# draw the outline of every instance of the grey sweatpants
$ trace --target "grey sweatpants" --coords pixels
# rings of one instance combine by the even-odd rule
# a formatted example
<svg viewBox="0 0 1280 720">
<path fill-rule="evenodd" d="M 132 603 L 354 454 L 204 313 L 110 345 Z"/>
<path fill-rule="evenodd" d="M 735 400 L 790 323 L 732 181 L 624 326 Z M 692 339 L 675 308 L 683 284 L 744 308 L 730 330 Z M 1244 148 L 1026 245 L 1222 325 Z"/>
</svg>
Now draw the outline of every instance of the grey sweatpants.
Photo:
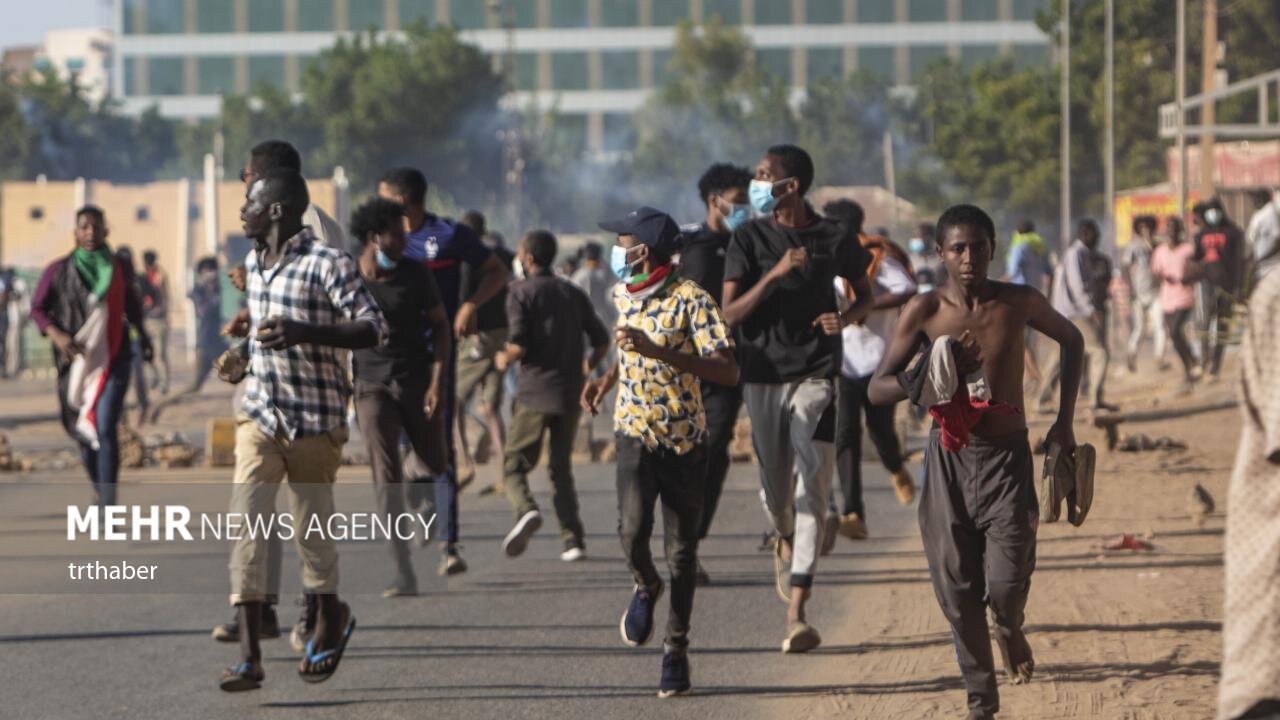
<svg viewBox="0 0 1280 720">
<path fill-rule="evenodd" d="M 834 444 L 828 439 L 815 441 L 814 437 L 823 413 L 832 402 L 834 394 L 831 380 L 826 378 L 810 378 L 782 384 L 744 383 L 744 399 L 752 425 L 752 440 L 757 459 L 766 508 L 779 535 L 792 538 L 791 586 L 811 587 L 824 529 L 834 465 Z"/>
<path fill-rule="evenodd" d="M 971 445 L 953 453 L 942 449 L 939 430 L 935 426 L 930 433 L 924 461 L 924 485 L 917 514 L 933 587 L 944 615 L 950 623 L 956 653 L 968 694 L 969 707 L 993 713 L 998 710 L 997 686 L 986 614 L 988 605 L 993 612 L 997 631 L 1004 639 L 1020 633 L 1034 565 L 1038 506 L 1033 480 L 1033 462 L 1025 430 L 997 438 L 971 438 Z"/>
</svg>

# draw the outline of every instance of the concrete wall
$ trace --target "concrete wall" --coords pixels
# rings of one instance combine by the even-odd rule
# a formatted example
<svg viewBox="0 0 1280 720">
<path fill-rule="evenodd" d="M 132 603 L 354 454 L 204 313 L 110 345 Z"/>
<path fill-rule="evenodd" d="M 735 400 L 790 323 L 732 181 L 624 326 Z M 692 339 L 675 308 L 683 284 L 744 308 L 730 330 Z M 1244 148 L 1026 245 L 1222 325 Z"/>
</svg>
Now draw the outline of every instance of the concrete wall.
<svg viewBox="0 0 1280 720">
<path fill-rule="evenodd" d="M 0 185 L 0 264 L 36 271 L 73 249 L 74 210 L 84 202 L 95 204 L 104 210 L 110 234 L 108 244 L 130 246 L 140 270 L 143 250 L 153 249 L 158 253 L 160 266 L 169 272 L 171 287 L 171 325 L 182 329 L 190 322 L 189 303 L 185 300 L 196 260 L 212 253 L 207 231 L 204 182 L 180 180 L 136 185 L 123 185 L 94 181 L 83 182 L 83 190 L 77 189 L 78 182 L 8 182 Z M 244 184 L 234 180 L 217 183 L 217 230 L 214 245 L 222 267 L 241 262 L 244 256 L 228 257 L 228 239 L 241 236 L 240 210 L 244 199 Z M 330 179 L 308 180 L 313 203 L 331 212 L 338 204 L 337 185 Z"/>
</svg>

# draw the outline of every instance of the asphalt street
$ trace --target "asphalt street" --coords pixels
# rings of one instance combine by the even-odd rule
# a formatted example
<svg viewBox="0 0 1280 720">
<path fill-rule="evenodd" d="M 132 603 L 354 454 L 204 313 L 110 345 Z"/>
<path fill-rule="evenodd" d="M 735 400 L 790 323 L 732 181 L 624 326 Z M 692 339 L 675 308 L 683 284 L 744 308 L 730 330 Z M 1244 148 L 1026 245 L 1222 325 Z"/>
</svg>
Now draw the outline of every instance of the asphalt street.
<svg viewBox="0 0 1280 720">
<path fill-rule="evenodd" d="M 383 546 L 372 542 L 340 544 L 344 597 L 352 606 L 359 624 L 337 675 L 324 685 L 306 685 L 295 676 L 297 657 L 284 638 L 263 644 L 267 677 L 264 689 L 232 696 L 219 691 L 215 682 L 221 669 L 237 659 L 236 647 L 212 641 L 210 627 L 228 618 L 225 543 L 202 547 L 180 564 L 190 582 L 158 585 L 165 593 L 73 594 L 49 579 L 76 558 L 65 542 L 65 503 L 83 502 L 89 490 L 77 472 L 12 476 L 0 491 L 0 652 L 6 679 L 0 685 L 0 717 L 13 718 L 592 718 L 721 718 L 780 717 L 793 698 L 842 691 L 843 683 L 820 682 L 859 648 L 848 635 L 861 593 L 876 592 L 876 585 L 927 582 L 919 571 L 887 573 L 875 570 L 876 558 L 919 548 L 913 510 L 897 505 L 881 468 L 868 464 L 867 499 L 874 538 L 855 544 L 843 539 L 820 567 L 809 621 L 824 634 L 824 646 L 808 656 L 784 656 L 785 607 L 774 593 L 770 555 L 757 549 L 767 522 L 760 506 L 754 465 L 734 465 L 711 537 L 699 552 L 714 583 L 697 591 L 691 636 L 693 695 L 667 700 L 656 699 L 666 605 L 659 608 L 655 638 L 646 648 L 628 648 L 619 640 L 618 621 L 630 597 L 631 583 L 616 536 L 616 499 L 611 465 L 584 465 L 576 468 L 590 557 L 582 563 L 562 563 L 544 468 L 534 472 L 533 483 L 548 520 L 523 558 L 506 559 L 499 545 L 513 518 L 504 498 L 466 492 L 462 499 L 463 553 L 471 570 L 446 582 L 433 576 L 440 555 L 434 547 L 414 552 L 425 595 L 387 601 L 376 594 L 390 577 L 392 566 Z M 143 485 L 159 480 L 227 483 L 229 471 L 198 470 L 127 473 L 122 500 L 153 492 Z M 339 510 L 373 509 L 367 468 L 352 467 L 340 474 Z M 285 550 L 286 588 L 297 588 L 295 551 Z M 297 609 L 286 601 L 281 623 L 292 623 Z M 477 486 L 493 480 L 493 466 L 482 469 Z M 661 558 L 661 520 L 653 543 L 655 557 Z"/>
</svg>

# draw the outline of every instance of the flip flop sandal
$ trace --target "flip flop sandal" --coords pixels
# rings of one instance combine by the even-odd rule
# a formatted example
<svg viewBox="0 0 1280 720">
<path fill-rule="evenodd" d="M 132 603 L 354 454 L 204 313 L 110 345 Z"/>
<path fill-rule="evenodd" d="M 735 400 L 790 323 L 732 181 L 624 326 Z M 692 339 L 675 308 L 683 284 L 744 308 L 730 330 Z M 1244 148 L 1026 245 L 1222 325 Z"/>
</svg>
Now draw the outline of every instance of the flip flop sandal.
<svg viewBox="0 0 1280 720">
<path fill-rule="evenodd" d="M 1071 490 L 1070 484 L 1072 457 L 1070 453 L 1064 451 L 1057 442 L 1048 443 L 1043 467 L 1039 497 L 1040 504 L 1039 513 L 1041 522 L 1050 523 L 1056 522 L 1060 519 L 1062 502 Z"/>
<path fill-rule="evenodd" d="M 1091 444 L 1084 443 L 1077 446 L 1074 452 L 1074 489 L 1066 496 L 1068 521 L 1077 528 L 1083 524 L 1092 504 L 1094 487 L 1094 477 L 1096 462 L 1096 451 Z"/>
<path fill-rule="evenodd" d="M 303 681 L 314 684 L 324 682 L 335 674 L 347 645 L 356 625 L 356 621 L 349 607 L 345 602 L 341 606 L 344 619 L 344 629 L 337 647 L 319 651 L 312 650 L 316 641 L 314 636 L 307 641 L 303 661 L 298 670 L 298 674 Z M 314 666 L 331 658 L 333 662 L 325 670 L 319 671 L 306 670 L 308 666 Z"/>
<path fill-rule="evenodd" d="M 264 671 L 260 668 L 255 671 L 252 664 L 246 661 L 235 666 L 226 668 L 223 672 L 219 685 L 220 689 L 226 692 L 238 692 L 259 689 L 265 677 Z"/>
</svg>

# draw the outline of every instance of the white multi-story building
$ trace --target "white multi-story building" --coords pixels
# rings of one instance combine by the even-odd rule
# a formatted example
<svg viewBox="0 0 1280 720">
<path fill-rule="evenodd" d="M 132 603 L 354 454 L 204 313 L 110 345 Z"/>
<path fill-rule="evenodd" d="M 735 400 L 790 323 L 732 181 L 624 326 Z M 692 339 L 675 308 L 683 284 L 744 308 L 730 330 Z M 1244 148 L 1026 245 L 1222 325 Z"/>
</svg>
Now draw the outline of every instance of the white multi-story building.
<svg viewBox="0 0 1280 720">
<path fill-rule="evenodd" d="M 31 57 L 30 65 L 15 62 L 14 69 L 20 72 L 31 70 L 38 71 L 51 68 L 65 81 L 75 76 L 86 97 L 92 102 L 96 103 L 111 95 L 113 32 L 104 28 L 74 28 L 51 30 L 45 34 L 43 44 L 30 49 Z"/>
<path fill-rule="evenodd" d="M 138 111 L 155 103 L 169 117 L 206 117 L 218 114 L 223 95 L 247 93 L 260 82 L 297 92 L 304 63 L 343 34 L 370 29 L 393 33 L 419 20 L 458 26 L 464 38 L 497 57 L 514 45 L 513 98 L 517 106 L 556 104 L 560 112 L 580 124 L 596 150 L 624 135 L 629 113 L 662 81 L 679 21 L 719 18 L 726 24 L 740 26 L 753 43 L 761 66 L 800 90 L 814 79 L 866 68 L 905 86 L 929 60 L 945 55 L 967 63 L 1010 52 L 1026 62 L 1047 62 L 1050 39 L 1034 24 L 1035 14 L 1048 6 L 1048 0 L 119 0 L 116 8 L 117 53 L 113 89 L 128 109 Z M 507 19 L 513 27 L 509 36 L 503 25 Z"/>
</svg>

